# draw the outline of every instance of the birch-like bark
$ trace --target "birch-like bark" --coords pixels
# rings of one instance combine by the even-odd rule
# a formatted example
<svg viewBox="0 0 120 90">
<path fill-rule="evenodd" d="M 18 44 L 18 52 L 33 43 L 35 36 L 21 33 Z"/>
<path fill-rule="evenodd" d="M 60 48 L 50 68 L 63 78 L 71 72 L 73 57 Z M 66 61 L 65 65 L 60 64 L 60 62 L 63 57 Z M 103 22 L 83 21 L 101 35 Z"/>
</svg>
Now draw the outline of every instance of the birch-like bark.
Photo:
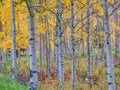
<svg viewBox="0 0 120 90">
<path fill-rule="evenodd" d="M 100 51 L 100 22 L 98 16 L 97 19 L 97 26 L 98 38 L 98 43 L 97 41 L 98 49 L 98 54 L 97 61 L 98 59 L 98 64 L 100 64 L 101 57 L 100 56 L 101 52 Z"/>
<path fill-rule="evenodd" d="M 30 47 L 30 90 L 36 90 L 36 86 L 37 82 L 36 84 L 37 80 L 37 75 L 36 66 L 36 62 L 35 49 L 35 34 L 34 21 L 34 17 L 30 16 L 29 19 L 30 26 L 29 24 L 30 30 L 30 38 L 29 39 L 30 45 L 29 49 Z"/>
<path fill-rule="evenodd" d="M 110 37 L 110 32 L 109 21 L 108 12 L 108 8 L 107 4 L 108 4 L 107 0 L 103 0 L 103 4 L 104 14 L 104 27 L 106 39 L 106 45 L 107 59 L 107 68 L 108 82 L 108 90 L 115 90 L 114 74 L 114 69 L 113 71 L 114 67 L 114 66 L 112 58 L 111 46 Z"/>
<path fill-rule="evenodd" d="M 39 44 L 40 46 L 40 74 L 42 78 L 42 34 L 40 34 L 40 39 L 39 37 L 40 41 L 39 42 L 41 43 Z"/>
<path fill-rule="evenodd" d="M 63 90 L 64 86 L 64 74 L 63 67 L 64 63 L 63 65 L 63 60 L 62 47 L 62 5 L 61 0 L 57 0 L 57 5 L 58 11 L 57 15 L 58 23 L 58 29 L 59 27 L 58 34 L 58 47 L 59 45 L 58 51 L 59 65 L 59 72 L 60 82 L 60 86 Z"/>
<path fill-rule="evenodd" d="M 115 62 L 116 60 L 115 64 L 117 64 L 118 58 L 119 49 L 118 45 L 119 41 L 118 39 L 119 35 L 119 31 L 116 27 L 115 30 L 115 60 L 116 58 Z M 114 18 L 116 26 L 120 26 L 118 24 L 119 17 L 118 19 L 118 13 L 116 9 L 115 13 Z M 116 0 L 113 1 L 116 2 Z"/>
<path fill-rule="evenodd" d="M 48 40 L 48 33 L 49 29 L 48 22 L 48 17 L 47 16 L 45 17 L 46 21 L 45 19 L 47 29 L 46 27 L 46 75 L 47 77 L 50 73 L 50 63 L 49 52 L 48 43 L 49 45 Z"/>
<path fill-rule="evenodd" d="M 43 52 L 42 52 L 42 37 L 43 35 L 40 33 L 40 37 L 39 37 L 39 48 L 40 48 L 40 51 L 39 52 L 40 52 L 40 76 L 42 80 L 42 59 L 44 58 L 42 57 L 44 55 L 42 54 Z M 40 0 L 38 1 L 38 4 L 40 6 L 41 3 L 43 3 L 43 0 Z M 38 22 L 42 21 L 40 20 L 42 17 L 38 16 Z M 40 7 L 38 7 L 38 9 L 40 13 Z M 43 21 L 43 20 L 42 20 Z"/>
<path fill-rule="evenodd" d="M 43 48 L 43 53 L 42 54 L 44 59 L 46 55 L 46 51 L 45 40 L 45 36 L 44 33 L 42 37 L 44 38 L 42 38 Z"/>
<path fill-rule="evenodd" d="M 29 34 L 30 34 L 29 38 L 29 42 L 30 56 L 30 86 L 29 90 L 36 90 L 37 81 L 37 77 L 36 64 L 36 60 L 35 45 L 35 33 L 34 18 L 34 11 L 33 4 L 33 0 L 31 0 L 28 2 L 26 1 L 27 6 L 29 13 Z"/>
<path fill-rule="evenodd" d="M 17 68 L 16 55 L 16 32 L 15 19 L 14 5 L 14 0 L 11 0 L 10 4 L 11 2 L 11 8 L 12 22 L 12 78 L 14 81 L 17 77 Z"/>
<path fill-rule="evenodd" d="M 71 51 L 72 65 L 72 88 L 76 87 L 75 86 L 75 74 L 76 76 L 75 72 L 76 73 L 75 60 L 75 53 L 74 40 L 74 0 L 71 0 Z"/>
<path fill-rule="evenodd" d="M 51 44 L 50 40 L 51 42 L 51 37 L 52 37 L 50 32 L 50 28 L 49 26 L 49 31 L 48 36 L 49 38 L 48 42 L 49 40 L 49 46 L 48 44 L 49 48 L 49 63 L 50 65 L 48 66 L 51 66 L 52 59 L 52 55 L 51 51 L 52 53 L 51 48 Z"/>
<path fill-rule="evenodd" d="M 81 54 L 84 58 L 85 53 L 84 40 L 83 36 L 83 32 L 81 30 L 81 34 L 82 40 L 81 38 L 82 46 L 82 54 Z M 84 24 L 83 19 L 83 11 L 81 14 L 81 21 L 82 19 L 81 24 L 81 28 Z M 83 31 L 83 28 L 82 29 Z"/>
<path fill-rule="evenodd" d="M 82 39 L 82 55 L 84 58 L 85 52 L 84 41 L 84 39 Z"/>
<path fill-rule="evenodd" d="M 4 68 L 4 63 L 5 65 L 4 60 L 4 53 L 2 49 L 2 68 Z"/>
<path fill-rule="evenodd" d="M 58 45 L 58 29 L 59 31 L 58 24 L 58 17 L 56 20 L 56 25 L 55 36 L 54 40 L 55 38 L 55 44 L 54 42 L 55 48 L 54 52 L 55 50 L 54 55 L 54 56 L 56 64 L 56 76 L 60 75 L 59 74 L 59 64 L 58 51 L 59 46 Z M 57 12 L 58 14 L 58 11 Z"/>
<path fill-rule="evenodd" d="M 6 63 L 8 60 L 8 49 L 6 49 L 6 54 L 5 52 L 6 56 Z"/>
<path fill-rule="evenodd" d="M 88 69 L 88 79 L 91 83 L 92 79 L 92 74 L 91 61 L 91 52 L 90 39 L 90 0 L 87 0 L 87 6 L 88 4 L 87 11 L 87 16 L 88 14 L 87 19 L 87 55 Z"/>
</svg>

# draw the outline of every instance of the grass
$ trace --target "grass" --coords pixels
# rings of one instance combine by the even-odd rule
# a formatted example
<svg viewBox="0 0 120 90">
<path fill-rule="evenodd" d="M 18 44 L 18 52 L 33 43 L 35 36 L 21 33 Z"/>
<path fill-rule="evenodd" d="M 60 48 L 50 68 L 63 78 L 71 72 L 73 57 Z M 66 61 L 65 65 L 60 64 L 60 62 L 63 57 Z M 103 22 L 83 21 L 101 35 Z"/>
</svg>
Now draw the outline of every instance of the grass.
<svg viewBox="0 0 120 90">
<path fill-rule="evenodd" d="M 76 76 L 75 90 L 106 90 L 108 89 L 107 80 L 107 70 L 106 66 L 102 63 L 99 64 L 101 65 L 95 65 L 94 67 L 93 61 L 95 60 L 92 60 L 92 68 L 93 74 L 92 72 L 93 78 L 93 82 L 90 86 L 87 80 L 85 80 L 85 79 L 87 75 L 87 66 L 86 55 L 83 57 L 80 56 L 82 54 L 78 52 L 77 54 L 78 56 L 76 59 L 76 72 L 77 78 Z M 11 79 L 11 59 L 8 60 L 9 63 L 6 64 L 4 68 L 1 68 L 0 66 L 0 72 L 2 75 L 0 74 L 0 90 L 28 90 L 28 86 L 21 85 L 19 82 L 15 82 L 13 83 Z M 60 90 L 59 87 L 59 79 L 55 78 L 52 78 L 55 76 L 50 76 L 46 78 L 44 78 L 46 79 L 42 81 L 44 82 L 38 81 L 37 90 Z M 65 89 L 63 90 L 72 90 L 71 85 L 71 61 L 68 54 L 68 57 L 66 54 L 66 58 L 64 60 L 65 83 Z M 29 58 L 23 57 L 21 57 L 19 61 L 19 66 L 18 71 L 19 75 L 21 72 L 21 75 L 25 76 L 26 77 L 29 83 L 29 75 L 28 77 L 29 69 Z M 116 90 L 120 90 L 120 69 L 119 65 L 115 66 L 114 72 L 115 76 Z M 43 62 L 43 71 L 46 72 L 46 61 L 44 57 Z M 37 65 L 37 71 L 39 71 L 39 58 L 38 56 L 36 61 Z M 52 60 L 51 66 L 51 70 L 53 71 L 55 66 L 55 64 Z M 20 77 L 20 78 L 24 78 L 25 77 Z M 114 55 L 114 51 L 113 49 L 113 53 Z M 44 75 L 45 77 L 45 72 Z M 97 50 L 96 51 L 97 53 Z"/>
<path fill-rule="evenodd" d="M 11 79 L 4 77 L 6 76 L 0 75 L 0 90 L 28 90 L 28 87 L 20 84 L 17 82 L 15 81 L 14 83 Z"/>
</svg>

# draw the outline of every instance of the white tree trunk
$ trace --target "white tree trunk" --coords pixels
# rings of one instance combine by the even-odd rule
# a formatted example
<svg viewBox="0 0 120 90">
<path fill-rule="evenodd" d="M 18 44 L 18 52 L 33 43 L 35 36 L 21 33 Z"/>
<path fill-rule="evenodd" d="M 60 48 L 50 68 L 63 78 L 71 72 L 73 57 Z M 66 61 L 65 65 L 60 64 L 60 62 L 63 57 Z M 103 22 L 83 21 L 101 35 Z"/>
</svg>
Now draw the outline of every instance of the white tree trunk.
<svg viewBox="0 0 120 90">
<path fill-rule="evenodd" d="M 115 64 L 117 64 L 118 60 L 119 46 L 118 48 L 119 40 L 119 32 L 120 32 L 116 27 L 115 30 L 115 57 L 116 61 L 115 59 Z M 119 19 L 117 10 L 116 9 L 114 16 L 115 23 L 118 27 L 119 25 Z M 116 0 L 113 1 L 116 2 Z"/>
<path fill-rule="evenodd" d="M 35 49 L 35 35 L 34 22 L 34 17 L 31 16 L 29 19 L 31 20 L 29 21 L 30 25 L 29 28 L 30 26 L 30 36 L 29 41 L 30 39 L 29 43 L 30 41 L 30 48 L 29 46 L 30 50 L 30 90 L 36 90 L 37 74 L 36 67 L 36 62 Z"/>
<path fill-rule="evenodd" d="M 33 4 L 33 0 L 31 0 L 28 2 L 26 1 L 27 6 L 29 13 L 29 34 L 30 32 L 29 42 L 30 56 L 30 90 L 36 90 L 37 81 L 37 77 L 36 64 L 36 60 L 35 45 L 35 33 L 34 18 L 34 11 Z"/>
<path fill-rule="evenodd" d="M 100 43 L 100 29 L 101 31 L 100 26 L 100 22 L 98 16 L 97 19 L 97 30 L 98 38 L 97 42 L 98 48 L 98 56 L 97 58 L 98 62 L 98 66 L 100 63 L 101 59 L 100 55 L 101 56 Z"/>
<path fill-rule="evenodd" d="M 15 18 L 14 5 L 14 0 L 11 0 L 11 8 L 12 22 L 12 78 L 14 81 L 17 77 L 17 68 L 16 55 L 16 31 L 15 22 Z"/>
<path fill-rule="evenodd" d="M 30 50 L 30 90 L 35 90 L 36 89 L 37 75 L 36 66 L 36 62 L 35 49 L 35 35 L 34 22 L 34 17 L 30 17 L 29 20 L 30 18 L 29 24 L 30 22 L 30 40 L 29 38 L 30 42 L 30 48 L 29 46 Z"/>
<path fill-rule="evenodd" d="M 54 40 L 55 38 L 55 44 L 54 42 L 55 47 L 54 52 L 54 56 L 56 64 L 56 76 L 60 75 L 59 74 L 59 64 L 58 51 L 59 46 L 58 45 L 58 39 L 57 41 L 58 37 L 58 29 L 59 31 L 58 24 L 58 18 L 56 17 L 57 18 L 56 21 L 56 26 Z M 58 14 L 58 11 L 57 12 Z"/>
<path fill-rule="evenodd" d="M 4 58 L 5 60 L 4 56 L 5 57 L 3 50 L 2 51 L 2 68 L 4 68 L 5 63 L 4 62 Z"/>
<path fill-rule="evenodd" d="M 6 64 L 8 60 L 8 49 L 6 49 L 6 54 L 5 52 L 6 56 Z"/>
<path fill-rule="evenodd" d="M 106 40 L 106 44 L 107 58 L 107 68 L 108 82 L 108 90 L 115 90 L 115 86 L 114 77 L 114 69 L 113 71 L 114 67 L 114 66 L 112 58 L 111 46 L 110 37 L 110 30 L 109 23 L 108 12 L 108 8 L 107 3 L 108 5 L 107 0 L 103 0 L 103 4 L 104 14 L 104 25 Z"/>
<path fill-rule="evenodd" d="M 59 45 L 58 51 L 59 65 L 59 70 L 60 82 L 60 86 L 63 90 L 64 86 L 64 77 L 63 64 L 63 60 L 62 47 L 62 9 L 61 0 L 57 0 L 57 5 L 58 11 L 57 15 L 58 21 L 58 29 L 59 27 L 58 34 L 58 47 Z"/>
<path fill-rule="evenodd" d="M 39 42 L 41 43 L 39 44 L 40 46 L 40 74 L 42 78 L 42 34 L 40 34 L 40 39 L 39 37 L 40 41 Z"/>
<path fill-rule="evenodd" d="M 49 26 L 47 26 L 48 24 L 48 17 L 47 16 L 45 17 L 46 21 L 45 19 L 46 25 L 46 35 L 45 33 L 46 39 L 46 75 L 47 77 L 50 73 L 50 61 L 49 54 L 49 50 L 48 43 L 49 45 L 48 36 Z"/>
<path fill-rule="evenodd" d="M 76 73 L 75 60 L 75 53 L 74 40 L 74 0 L 71 0 L 71 51 L 72 65 L 72 88 L 76 87 L 75 86 L 75 76 L 76 78 L 75 74 L 76 76 L 75 72 Z"/>
<path fill-rule="evenodd" d="M 91 61 L 91 52 L 90 39 L 90 0 L 87 0 L 87 6 L 88 4 L 87 13 L 87 55 L 88 69 L 88 79 L 91 83 L 92 79 L 92 74 Z"/>
</svg>

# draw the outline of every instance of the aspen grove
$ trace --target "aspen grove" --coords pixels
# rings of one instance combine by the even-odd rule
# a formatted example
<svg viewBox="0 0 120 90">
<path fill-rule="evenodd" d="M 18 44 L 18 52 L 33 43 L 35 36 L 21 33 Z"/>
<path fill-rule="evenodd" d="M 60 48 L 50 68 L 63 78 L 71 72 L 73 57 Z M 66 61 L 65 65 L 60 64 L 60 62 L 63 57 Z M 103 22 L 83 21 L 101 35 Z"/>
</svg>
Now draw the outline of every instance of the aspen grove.
<svg viewBox="0 0 120 90">
<path fill-rule="evenodd" d="M 120 90 L 120 0 L 0 0 L 0 90 Z"/>
</svg>

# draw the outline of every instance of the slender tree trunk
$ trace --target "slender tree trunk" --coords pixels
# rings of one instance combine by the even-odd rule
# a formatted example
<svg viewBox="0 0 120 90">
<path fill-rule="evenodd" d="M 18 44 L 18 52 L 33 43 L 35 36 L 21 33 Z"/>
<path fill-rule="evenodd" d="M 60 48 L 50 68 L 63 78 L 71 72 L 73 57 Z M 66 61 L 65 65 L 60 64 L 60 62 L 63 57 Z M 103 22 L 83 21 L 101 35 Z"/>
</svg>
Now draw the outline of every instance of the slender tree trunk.
<svg viewBox="0 0 120 90">
<path fill-rule="evenodd" d="M 49 36 L 48 41 L 48 52 L 49 64 L 49 70 L 51 70 L 50 66 L 51 66 L 52 57 L 51 48 L 51 42 L 50 44 L 51 40 L 50 42 L 51 38 L 50 26 L 48 26 L 48 38 Z"/>
<path fill-rule="evenodd" d="M 44 58 L 46 54 L 46 50 L 45 41 L 45 35 L 43 35 L 43 41 L 42 39 L 43 47 L 43 57 L 44 55 L 43 59 Z"/>
<path fill-rule="evenodd" d="M 59 46 L 58 45 L 58 29 L 59 31 L 58 25 L 59 27 L 58 22 L 58 17 L 56 20 L 56 25 L 55 38 L 55 54 L 54 52 L 55 57 L 56 67 L 56 73 L 57 77 L 59 74 L 59 64 L 58 51 Z M 58 11 L 57 12 L 58 14 Z"/>
<path fill-rule="evenodd" d="M 40 34 L 40 42 L 39 40 L 40 44 L 39 43 L 40 46 L 40 75 L 42 78 L 42 34 Z"/>
<path fill-rule="evenodd" d="M 30 41 L 30 90 L 36 90 L 37 74 L 36 67 L 36 62 L 35 49 L 35 35 L 34 22 L 34 17 L 30 17 L 29 20 L 30 18 L 29 24 L 30 22 L 30 39 L 29 37 Z"/>
<path fill-rule="evenodd" d="M 118 48 L 119 39 L 118 41 L 119 34 L 119 30 L 115 28 L 115 64 L 117 64 L 118 58 L 119 46 Z M 116 26 L 120 26 L 118 24 L 118 19 L 119 21 L 118 16 L 118 12 L 116 10 L 115 13 L 114 18 Z M 117 0 L 115 0 L 115 1 L 116 1 Z"/>
<path fill-rule="evenodd" d="M 50 73 L 50 64 L 49 61 L 50 63 L 49 54 L 48 43 L 49 45 L 48 40 L 48 33 L 49 29 L 48 22 L 48 17 L 47 16 L 45 17 L 46 21 L 46 28 L 47 26 L 46 31 L 46 75 L 47 77 Z"/>
<path fill-rule="evenodd" d="M 27 6 L 29 13 L 29 34 L 30 32 L 29 42 L 30 56 L 30 86 L 29 90 L 36 90 L 37 80 L 37 75 L 36 64 L 36 60 L 35 45 L 35 33 L 34 18 L 34 11 L 33 4 L 34 6 L 33 1 L 34 0 L 29 0 L 31 1 L 26 1 Z"/>
<path fill-rule="evenodd" d="M 87 0 L 87 6 L 88 4 L 87 12 L 87 16 L 88 14 L 87 19 L 87 55 L 88 69 L 88 79 L 91 83 L 92 79 L 92 74 L 91 61 L 91 52 L 90 39 L 90 0 Z"/>
<path fill-rule="evenodd" d="M 3 49 L 1 54 L 2 56 L 2 68 L 4 68 L 4 63 L 5 65 L 4 60 L 4 54 Z"/>
<path fill-rule="evenodd" d="M 0 49 L 0 61 L 2 67 L 2 54 Z"/>
<path fill-rule="evenodd" d="M 50 65 L 48 66 L 51 66 L 52 59 L 51 46 L 51 40 L 50 42 L 52 35 L 51 37 L 50 28 L 49 26 L 49 31 L 48 35 L 49 39 L 48 42 L 49 40 L 49 46 L 48 44 L 49 48 L 49 63 Z"/>
<path fill-rule="evenodd" d="M 101 60 L 101 56 L 100 58 L 101 54 L 100 45 L 100 32 L 98 30 L 98 54 L 97 61 L 98 59 L 98 64 L 100 64 Z"/>
<path fill-rule="evenodd" d="M 107 68 L 108 82 L 108 90 L 115 90 L 114 74 L 114 69 L 113 71 L 114 67 L 114 66 L 112 58 L 111 46 L 110 37 L 110 32 L 109 21 L 108 12 L 108 8 L 107 4 L 108 4 L 107 0 L 103 0 L 103 4 L 104 14 L 104 26 L 106 38 L 106 45 L 107 59 Z"/>
<path fill-rule="evenodd" d="M 85 54 L 84 45 L 84 39 L 82 39 L 82 56 L 86 55 Z"/>
<path fill-rule="evenodd" d="M 82 43 L 82 55 L 84 58 L 85 52 L 84 43 L 83 32 L 81 31 Z M 81 21 L 82 19 L 81 24 L 81 28 L 84 24 L 83 23 L 83 13 L 81 13 Z M 82 29 L 83 31 L 83 28 Z"/>
<path fill-rule="evenodd" d="M 60 82 L 60 86 L 63 90 L 64 86 L 64 74 L 63 67 L 64 63 L 63 65 L 63 60 L 62 47 L 62 5 L 61 0 L 57 0 L 57 5 L 58 11 L 57 15 L 58 23 L 58 30 L 59 28 L 58 33 L 58 47 L 59 45 L 58 51 L 59 55 L 58 53 L 59 63 L 59 70 Z"/>
<path fill-rule="evenodd" d="M 6 63 L 8 60 L 8 49 L 6 49 Z"/>
<path fill-rule="evenodd" d="M 11 0 L 11 7 L 12 21 L 12 78 L 14 81 L 17 77 L 17 68 L 16 55 L 16 32 L 15 19 L 14 5 L 14 0 Z"/>
<path fill-rule="evenodd" d="M 98 43 L 97 41 L 98 49 L 98 54 L 97 61 L 98 59 L 98 64 L 100 64 L 101 57 L 100 56 L 101 52 L 100 54 L 100 23 L 98 17 L 97 18 L 97 27 L 98 37 L 98 41 L 97 39 Z"/>
<path fill-rule="evenodd" d="M 75 81 L 76 75 L 75 77 L 76 73 L 75 60 L 75 52 L 74 39 L 74 33 L 75 35 L 74 30 L 74 0 L 71 0 L 71 51 L 72 65 L 72 88 L 74 89 L 75 85 Z"/>
<path fill-rule="evenodd" d="M 39 48 L 40 52 L 39 50 L 40 56 L 40 77 L 42 80 L 42 61 L 43 57 L 41 56 L 43 56 L 42 47 L 42 36 L 43 36 L 40 32 L 39 41 L 39 46 L 40 50 Z M 38 0 L 38 5 L 40 6 L 41 3 L 43 3 L 43 0 Z M 38 17 L 38 22 L 42 21 L 44 20 L 39 20 L 43 18 L 39 16 Z M 38 7 L 38 11 L 40 12 L 40 7 Z"/>
<path fill-rule="evenodd" d="M 104 51 L 105 53 L 104 48 L 105 50 L 104 45 L 103 43 L 102 45 L 101 55 L 102 57 L 102 61 L 105 65 L 105 58 L 104 55 L 105 57 Z"/>
</svg>

